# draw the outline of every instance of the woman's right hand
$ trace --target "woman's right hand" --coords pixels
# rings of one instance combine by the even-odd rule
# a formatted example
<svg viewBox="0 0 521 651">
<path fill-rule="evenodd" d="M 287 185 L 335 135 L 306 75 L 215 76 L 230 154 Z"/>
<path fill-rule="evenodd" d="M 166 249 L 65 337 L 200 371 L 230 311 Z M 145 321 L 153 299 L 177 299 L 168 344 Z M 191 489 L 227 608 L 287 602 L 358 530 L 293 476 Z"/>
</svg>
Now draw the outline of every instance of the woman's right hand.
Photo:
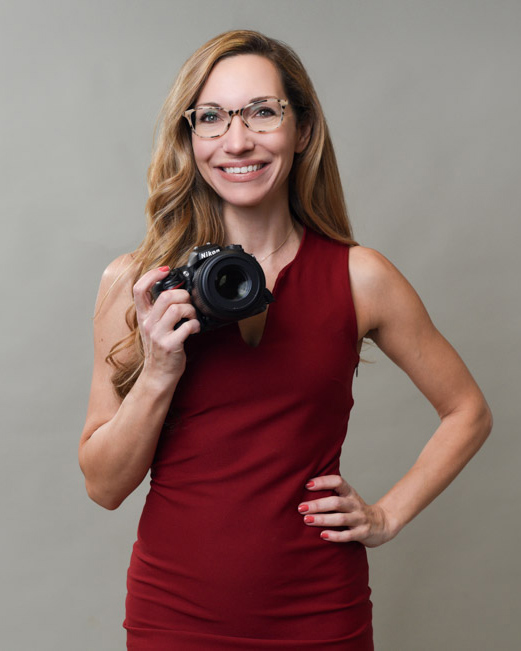
<svg viewBox="0 0 521 651">
<path fill-rule="evenodd" d="M 185 370 L 186 362 L 184 343 L 189 335 L 199 332 L 200 326 L 189 293 L 181 288 L 163 291 L 154 303 L 149 291 L 156 282 L 166 277 L 169 271 L 168 266 L 146 272 L 134 285 L 133 290 L 137 318 L 144 349 L 144 362 L 143 373 L 164 383 L 176 383 Z M 174 329 L 182 319 L 187 319 L 180 326 Z"/>
</svg>

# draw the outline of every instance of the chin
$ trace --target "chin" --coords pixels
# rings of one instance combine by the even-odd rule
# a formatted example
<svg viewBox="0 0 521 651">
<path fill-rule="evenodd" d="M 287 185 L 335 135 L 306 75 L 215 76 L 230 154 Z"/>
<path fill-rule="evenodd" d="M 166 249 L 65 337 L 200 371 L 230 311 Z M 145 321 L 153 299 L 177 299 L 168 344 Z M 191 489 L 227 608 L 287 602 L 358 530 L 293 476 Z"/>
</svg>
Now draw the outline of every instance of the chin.
<svg viewBox="0 0 521 651">
<path fill-rule="evenodd" d="M 287 191 L 282 188 L 260 188 L 248 187 L 248 184 L 237 184 L 233 189 L 219 187 L 217 184 L 212 186 L 215 191 L 221 198 L 224 205 L 228 205 L 240 208 L 247 208 L 249 209 L 266 205 L 276 204 L 281 201 L 287 202 Z"/>
<path fill-rule="evenodd" d="M 251 208 L 262 205 L 262 204 L 270 201 L 270 198 L 264 193 L 255 193 L 247 190 L 240 192 L 220 192 L 217 188 L 213 188 L 221 198 L 224 205 L 229 204 L 227 205 L 238 207 L 247 208 Z"/>
</svg>

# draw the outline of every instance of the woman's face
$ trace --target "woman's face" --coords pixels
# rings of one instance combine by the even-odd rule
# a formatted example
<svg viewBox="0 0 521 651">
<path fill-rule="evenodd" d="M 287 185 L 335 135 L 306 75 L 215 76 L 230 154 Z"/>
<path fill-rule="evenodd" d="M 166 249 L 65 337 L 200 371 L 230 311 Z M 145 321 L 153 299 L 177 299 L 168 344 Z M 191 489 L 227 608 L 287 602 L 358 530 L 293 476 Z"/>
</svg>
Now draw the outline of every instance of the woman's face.
<svg viewBox="0 0 521 651">
<path fill-rule="evenodd" d="M 231 206 L 239 207 L 270 206 L 282 201 L 287 206 L 288 196 L 288 176 L 292 166 L 295 153 L 304 150 L 309 137 L 307 129 L 298 128 L 292 107 L 287 106 L 281 126 L 274 130 L 263 134 L 249 130 L 238 115 L 234 117 L 228 130 L 223 136 L 213 139 L 203 139 L 192 133 L 192 143 L 195 160 L 201 175 L 223 200 L 225 209 Z M 236 55 L 222 60 L 213 68 L 194 105 L 214 104 L 223 108 L 236 110 L 259 98 L 272 97 L 287 99 L 278 71 L 269 60 L 260 55 Z M 240 173 L 237 169 L 251 166 L 253 170 Z"/>
</svg>

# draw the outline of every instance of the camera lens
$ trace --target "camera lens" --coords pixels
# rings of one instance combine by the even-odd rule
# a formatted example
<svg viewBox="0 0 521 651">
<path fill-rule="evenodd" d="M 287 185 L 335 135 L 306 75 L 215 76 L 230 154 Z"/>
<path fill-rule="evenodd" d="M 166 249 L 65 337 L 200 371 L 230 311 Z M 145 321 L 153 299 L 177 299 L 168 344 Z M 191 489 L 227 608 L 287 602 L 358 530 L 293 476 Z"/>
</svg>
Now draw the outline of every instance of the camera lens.
<svg viewBox="0 0 521 651">
<path fill-rule="evenodd" d="M 229 265 L 217 270 L 215 281 L 215 288 L 218 294 L 223 298 L 227 300 L 236 301 L 246 297 L 251 287 L 251 282 L 240 267 Z"/>
<path fill-rule="evenodd" d="M 194 275 L 192 297 L 194 304 L 204 315 L 221 322 L 237 321 L 252 315 L 265 308 L 266 303 L 264 298 L 265 280 L 261 266 L 252 256 L 241 251 L 225 249 L 204 260 Z"/>
</svg>

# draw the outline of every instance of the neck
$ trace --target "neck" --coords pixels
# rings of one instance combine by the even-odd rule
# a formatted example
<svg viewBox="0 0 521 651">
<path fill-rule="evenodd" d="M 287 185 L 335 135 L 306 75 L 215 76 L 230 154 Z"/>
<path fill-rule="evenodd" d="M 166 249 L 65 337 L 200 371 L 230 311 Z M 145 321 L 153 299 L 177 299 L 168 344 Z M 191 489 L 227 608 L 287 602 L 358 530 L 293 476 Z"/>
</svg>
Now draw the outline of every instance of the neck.
<svg viewBox="0 0 521 651">
<path fill-rule="evenodd" d="M 257 207 L 250 209 L 229 207 L 224 211 L 225 243 L 230 244 L 236 243 L 241 244 L 246 252 L 253 253 L 259 260 L 271 253 L 288 237 L 288 243 L 291 238 L 290 233 L 293 222 L 288 206 L 283 210 L 261 209 Z"/>
</svg>

